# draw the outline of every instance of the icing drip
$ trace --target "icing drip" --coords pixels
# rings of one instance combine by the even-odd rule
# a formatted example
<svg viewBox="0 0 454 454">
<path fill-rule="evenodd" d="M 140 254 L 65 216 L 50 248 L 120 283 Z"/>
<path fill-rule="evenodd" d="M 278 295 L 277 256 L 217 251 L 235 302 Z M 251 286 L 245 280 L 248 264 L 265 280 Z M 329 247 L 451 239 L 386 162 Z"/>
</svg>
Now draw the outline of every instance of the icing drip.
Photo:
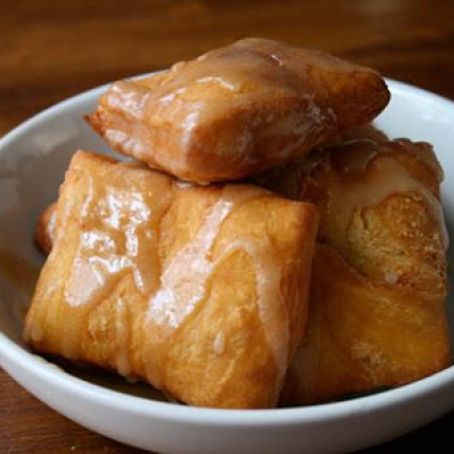
<svg viewBox="0 0 454 454">
<path fill-rule="evenodd" d="M 131 369 L 129 359 L 130 351 L 129 353 L 130 339 L 130 323 L 128 309 L 126 304 L 120 296 L 116 303 L 116 320 L 115 324 L 117 348 L 116 355 L 116 366 L 119 374 L 125 377 L 129 377 L 131 374 Z"/>
<path fill-rule="evenodd" d="M 208 256 L 216 238 L 221 225 L 234 206 L 233 201 L 226 199 L 221 196 L 220 200 L 214 206 L 194 239 L 179 251 L 168 266 L 164 269 L 161 278 L 161 288 L 153 297 L 150 302 L 150 309 L 149 314 L 155 324 L 166 325 L 174 329 L 179 326 L 184 319 L 204 297 L 206 286 L 206 282 L 213 268 L 214 264 Z"/>
<path fill-rule="evenodd" d="M 62 353 L 69 358 L 77 358 L 82 342 L 81 336 L 87 328 L 97 330 L 104 329 L 102 325 L 93 327 L 89 322 L 90 315 L 108 295 L 113 292 L 122 279 L 130 275 L 138 291 L 145 296 L 149 295 L 158 287 L 159 265 L 156 236 L 159 231 L 159 222 L 171 199 L 171 187 L 168 179 L 164 177 L 154 178 L 150 181 L 144 179 L 144 175 L 138 175 L 138 183 L 122 180 L 123 167 L 119 165 L 110 175 L 111 185 L 104 186 L 102 181 L 90 176 L 86 181 L 86 192 L 82 204 L 77 209 L 78 197 L 67 197 L 56 234 L 58 240 L 59 235 L 66 235 L 65 226 L 71 217 L 77 216 L 80 228 L 70 276 L 64 286 L 64 296 L 66 303 L 74 308 L 71 321 L 62 340 Z M 127 353 L 120 345 L 128 345 L 127 339 L 130 335 L 128 301 L 119 297 L 116 308 L 115 329 L 117 346 L 115 364 L 121 374 L 128 375 L 130 368 L 127 362 Z M 52 249 L 51 255 L 62 252 Z M 114 183 L 119 177 L 118 186 Z"/>
<path fill-rule="evenodd" d="M 74 307 L 96 299 L 99 293 L 107 293 L 125 271 L 132 270 L 136 286 L 143 294 L 147 294 L 151 289 L 154 278 L 154 270 L 143 260 L 144 254 L 139 248 L 149 249 L 154 239 L 149 220 L 152 212 L 139 192 L 126 195 L 114 188 L 109 188 L 109 194 L 100 206 L 94 209 L 91 195 L 87 198 L 81 210 L 81 218 L 90 218 L 92 212 L 98 212 L 103 224 L 103 229 L 90 229 L 82 232 L 74 264 L 74 270 L 70 280 L 65 289 L 66 302 Z M 89 193 L 94 191 L 90 188 Z"/>
<path fill-rule="evenodd" d="M 112 85 L 111 89 L 109 91 L 109 104 L 112 109 L 124 112 L 134 118 L 140 120 L 142 117 L 144 108 L 146 104 L 149 94 L 148 90 L 145 87 L 135 84 L 134 90 L 129 89 L 134 82 L 120 81 Z"/>
<path fill-rule="evenodd" d="M 210 253 L 223 222 L 233 209 L 263 193 L 261 189 L 252 187 L 248 190 L 231 186 L 225 186 L 218 200 L 207 215 L 205 220 L 194 238 L 176 254 L 162 272 L 160 290 L 150 299 L 149 314 L 150 320 L 159 325 L 165 325 L 174 330 L 203 298 L 205 294 L 207 280 L 216 264 L 210 257 Z"/>
<path fill-rule="evenodd" d="M 279 380 L 283 378 L 287 368 L 287 363 L 289 355 L 289 325 L 288 312 L 283 310 L 285 307 L 280 285 L 281 279 L 281 269 L 277 267 L 274 260 L 270 258 L 269 249 L 273 246 L 260 244 L 259 248 L 255 243 L 248 241 L 237 241 L 230 244 L 224 252 L 225 255 L 233 252 L 239 250 L 245 251 L 250 257 L 256 269 L 256 278 L 257 302 L 260 318 L 263 325 L 268 344 L 272 352 L 278 372 Z"/>
<path fill-rule="evenodd" d="M 225 347 L 225 337 L 223 332 L 221 330 L 216 336 L 213 342 L 213 351 L 216 355 L 220 355 L 224 353 Z"/>
<path fill-rule="evenodd" d="M 56 226 L 57 223 L 56 214 L 57 213 L 55 204 L 52 205 L 52 210 L 48 223 L 46 227 L 46 233 L 51 243 L 52 243 L 55 236 Z"/>
<path fill-rule="evenodd" d="M 406 151 L 412 154 L 416 159 L 421 160 L 420 155 L 414 151 L 418 146 L 407 141 L 397 142 L 405 147 L 401 149 L 376 144 L 370 141 L 355 141 L 348 145 L 335 150 L 330 156 L 334 166 L 338 171 L 330 174 L 327 192 L 329 199 L 327 206 L 328 213 L 325 217 L 337 227 L 331 229 L 331 238 L 338 250 L 342 250 L 345 243 L 344 237 L 355 210 L 377 206 L 389 196 L 399 193 L 414 193 L 419 194 L 439 226 L 440 239 L 446 251 L 449 243 L 447 231 L 440 202 L 430 189 L 411 175 L 403 164 L 398 161 L 391 153 Z M 424 151 L 424 161 L 427 165 L 427 151 Z M 434 168 L 437 161 L 429 167 Z"/>
<path fill-rule="evenodd" d="M 205 298 L 208 280 L 214 268 L 228 255 L 238 250 L 245 251 L 251 258 L 256 268 L 257 290 L 257 301 L 259 316 L 263 324 L 266 336 L 280 375 L 284 375 L 288 358 L 289 338 L 289 323 L 280 291 L 281 270 L 277 269 L 269 255 L 270 246 L 263 242 L 263 238 L 258 242 L 251 238 L 235 241 L 222 250 L 216 259 L 211 258 L 211 252 L 222 224 L 235 208 L 263 194 L 261 189 L 252 187 L 247 190 L 228 185 L 224 188 L 219 199 L 210 210 L 194 238 L 175 255 L 162 271 L 160 288 L 150 300 L 148 315 L 149 322 L 161 327 L 161 342 L 163 342 L 183 323 L 186 318 Z M 219 347 L 220 339 L 214 343 Z M 218 347 L 212 347 L 217 351 Z"/>
</svg>

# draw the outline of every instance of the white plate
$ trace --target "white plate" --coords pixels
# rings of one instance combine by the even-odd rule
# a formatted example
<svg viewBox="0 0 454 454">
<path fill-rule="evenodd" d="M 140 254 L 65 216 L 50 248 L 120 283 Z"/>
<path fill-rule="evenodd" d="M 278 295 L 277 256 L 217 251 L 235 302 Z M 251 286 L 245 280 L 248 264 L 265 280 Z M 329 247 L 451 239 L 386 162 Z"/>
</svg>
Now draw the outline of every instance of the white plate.
<svg viewBox="0 0 454 454">
<path fill-rule="evenodd" d="M 82 120 L 82 115 L 92 110 L 104 86 L 66 100 L 33 117 L 0 140 L 0 365 L 31 393 L 62 414 L 93 430 L 115 439 L 138 447 L 161 452 L 182 453 L 255 453 L 341 451 L 356 449 L 384 441 L 416 428 L 454 407 L 454 366 L 410 385 L 372 395 L 341 402 L 302 408 L 244 411 L 195 408 L 161 401 L 145 386 L 131 385 L 119 386 L 120 380 L 114 377 L 100 377 L 88 372 L 80 373 L 73 369 L 64 370 L 30 353 L 21 341 L 21 323 L 41 260 L 32 243 L 32 234 L 38 214 L 55 196 L 70 157 L 76 148 L 82 148 L 108 152 L 107 148 Z M 443 186 L 443 199 L 448 225 L 454 223 L 454 103 L 428 92 L 397 82 L 389 81 L 393 100 L 376 123 L 392 137 L 404 137 L 432 142 L 445 171 L 446 180 Z M 453 333 L 454 315 L 452 311 L 451 328 Z M 21 270 L 20 277 L 13 271 Z"/>
</svg>

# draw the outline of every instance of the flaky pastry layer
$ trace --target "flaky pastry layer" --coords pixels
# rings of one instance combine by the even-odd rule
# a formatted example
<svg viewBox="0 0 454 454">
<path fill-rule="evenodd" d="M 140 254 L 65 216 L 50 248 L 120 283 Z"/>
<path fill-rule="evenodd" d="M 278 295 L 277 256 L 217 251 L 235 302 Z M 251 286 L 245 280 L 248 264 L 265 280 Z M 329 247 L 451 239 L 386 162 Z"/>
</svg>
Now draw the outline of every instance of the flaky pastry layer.
<svg viewBox="0 0 454 454">
<path fill-rule="evenodd" d="M 29 345 L 38 352 L 62 356 L 72 361 L 89 363 L 143 379 L 179 400 L 193 405 L 232 408 L 265 408 L 276 404 L 288 364 L 294 353 L 304 330 L 312 258 L 317 226 L 317 212 L 312 204 L 289 201 L 254 185 L 222 185 L 207 187 L 194 187 L 139 165 L 120 163 L 93 153 L 78 151 L 72 159 L 57 206 L 54 244 L 42 271 L 26 320 L 24 336 Z"/>
</svg>

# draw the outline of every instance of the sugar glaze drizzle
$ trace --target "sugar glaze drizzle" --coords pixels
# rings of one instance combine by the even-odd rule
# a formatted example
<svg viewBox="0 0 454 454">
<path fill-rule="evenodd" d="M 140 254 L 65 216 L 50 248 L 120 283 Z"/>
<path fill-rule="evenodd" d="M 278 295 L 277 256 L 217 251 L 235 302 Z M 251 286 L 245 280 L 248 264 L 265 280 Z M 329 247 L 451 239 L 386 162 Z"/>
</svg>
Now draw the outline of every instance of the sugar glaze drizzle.
<svg viewBox="0 0 454 454">
<path fill-rule="evenodd" d="M 432 170 L 438 181 L 442 179 L 443 175 L 440 167 L 432 151 L 428 148 L 428 144 L 413 143 L 406 140 L 401 140 L 391 143 L 392 147 L 370 141 L 353 141 L 332 152 L 331 158 L 337 171 L 331 176 L 328 188 L 330 218 L 339 226 L 333 231 L 333 239 L 340 251 L 345 243 L 344 239 L 338 237 L 346 232 L 354 211 L 358 209 L 378 206 L 383 201 L 391 195 L 401 193 L 415 193 L 420 195 L 439 227 L 440 240 L 445 250 L 449 247 L 449 239 L 440 202 L 432 191 L 425 185 L 412 176 L 404 165 L 396 159 L 396 152 L 406 152 L 425 164 Z"/>
<path fill-rule="evenodd" d="M 251 258 L 256 270 L 257 300 L 259 315 L 280 376 L 285 372 L 289 345 L 289 322 L 280 290 L 281 270 L 277 268 L 269 257 L 269 250 L 265 242 L 259 244 L 252 239 L 243 239 L 232 242 L 214 261 L 210 256 L 211 251 L 223 223 L 232 211 L 240 205 L 263 194 L 263 189 L 251 187 L 247 189 L 226 185 L 219 199 L 211 209 L 194 238 L 177 253 L 162 271 L 160 288 L 149 301 L 148 319 L 153 323 L 165 328 L 163 336 L 167 337 L 174 331 L 206 296 L 207 282 L 214 268 L 228 255 L 238 250 L 246 252 Z M 221 350 L 219 338 L 215 344 L 216 351 L 224 350 L 226 341 L 223 337 Z"/>
</svg>

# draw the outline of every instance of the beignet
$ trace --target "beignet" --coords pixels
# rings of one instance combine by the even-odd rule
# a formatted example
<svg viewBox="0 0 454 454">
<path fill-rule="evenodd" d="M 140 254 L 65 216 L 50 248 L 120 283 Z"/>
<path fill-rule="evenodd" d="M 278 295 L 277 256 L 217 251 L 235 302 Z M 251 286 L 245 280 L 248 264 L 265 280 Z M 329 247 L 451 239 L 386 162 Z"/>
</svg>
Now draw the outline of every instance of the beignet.
<svg viewBox="0 0 454 454">
<path fill-rule="evenodd" d="M 303 404 L 327 401 L 350 394 L 399 385 L 416 380 L 446 367 L 450 361 L 450 351 L 445 310 L 446 290 L 446 257 L 447 238 L 439 198 L 439 184 L 442 179 L 442 172 L 429 144 L 400 140 L 378 144 L 366 139 L 315 153 L 307 160 L 273 172 L 260 180 L 263 184 L 291 198 L 310 201 L 317 205 L 322 215 L 314 263 L 307 333 L 290 369 L 282 399 L 286 404 Z"/>
<path fill-rule="evenodd" d="M 172 178 L 136 164 L 119 163 L 92 153 L 79 151 L 73 157 L 58 199 L 54 245 L 42 271 L 26 320 L 24 338 L 34 350 L 115 370 L 123 375 L 141 378 L 180 401 L 199 406 L 238 408 L 257 408 L 270 407 L 276 404 L 288 364 L 301 338 L 305 324 L 311 264 L 317 226 L 317 212 L 312 204 L 286 200 L 264 189 L 251 185 L 221 185 L 209 187 L 197 187 L 177 182 Z"/>
<path fill-rule="evenodd" d="M 385 83 L 377 72 L 342 60 L 315 50 L 301 49 L 267 39 L 249 38 L 207 53 L 194 60 L 175 64 L 170 70 L 142 79 L 120 81 L 113 84 L 101 98 L 97 110 L 86 118 L 92 126 L 116 151 L 132 156 L 153 168 L 160 169 L 184 179 L 203 183 L 238 179 L 255 174 L 303 155 L 314 147 L 333 138 L 341 131 L 368 123 L 388 104 L 389 94 Z"/>
</svg>

